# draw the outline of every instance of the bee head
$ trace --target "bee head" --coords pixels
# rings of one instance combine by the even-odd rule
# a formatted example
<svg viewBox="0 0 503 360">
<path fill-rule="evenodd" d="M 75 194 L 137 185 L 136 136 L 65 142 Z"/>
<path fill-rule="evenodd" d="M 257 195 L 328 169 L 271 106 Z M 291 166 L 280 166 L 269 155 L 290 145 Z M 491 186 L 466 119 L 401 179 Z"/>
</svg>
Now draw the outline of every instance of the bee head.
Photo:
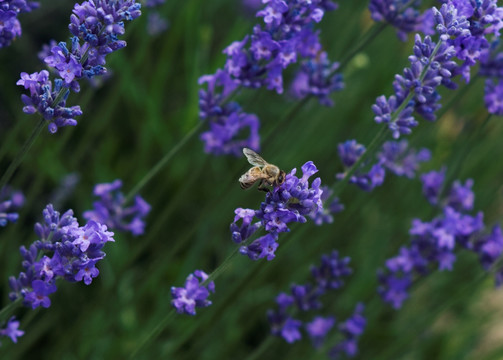
<svg viewBox="0 0 503 360">
<path fill-rule="evenodd" d="M 286 178 L 286 173 L 282 170 L 281 170 L 279 175 L 278 178 L 278 183 L 279 185 L 283 184 Z"/>
</svg>

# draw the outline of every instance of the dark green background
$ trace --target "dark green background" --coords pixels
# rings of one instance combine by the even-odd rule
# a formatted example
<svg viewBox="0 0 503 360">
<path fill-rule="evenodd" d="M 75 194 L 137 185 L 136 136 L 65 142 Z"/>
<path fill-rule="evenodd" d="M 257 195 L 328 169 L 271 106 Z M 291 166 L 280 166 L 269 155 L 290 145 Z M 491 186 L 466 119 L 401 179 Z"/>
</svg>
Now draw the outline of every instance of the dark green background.
<svg viewBox="0 0 503 360">
<path fill-rule="evenodd" d="M 410 299 L 399 313 L 382 304 L 376 292 L 376 270 L 408 240 L 408 229 L 414 216 L 429 221 L 436 214 L 421 194 L 421 181 L 388 176 L 383 186 L 368 194 L 348 185 L 341 196 L 346 208 L 331 225 L 294 224 L 291 234 L 282 234 L 276 260 L 255 262 L 237 255 L 217 281 L 212 307 L 198 310 L 197 316 L 175 315 L 164 330 L 138 356 L 145 359 L 242 359 L 251 354 L 260 359 L 324 359 L 325 351 L 316 352 L 306 338 L 292 346 L 271 335 L 265 314 L 279 292 L 288 290 L 291 283 L 308 281 L 310 267 L 323 254 L 337 248 L 343 256 L 351 256 L 354 271 L 345 288 L 325 297 L 326 307 L 321 314 L 333 314 L 339 321 L 349 316 L 358 300 L 367 303 L 368 326 L 360 342 L 361 359 L 500 359 L 503 355 L 501 344 L 502 294 L 494 289 L 491 276 L 484 274 L 474 254 L 460 252 L 453 272 L 436 273 L 415 285 Z M 198 77 L 224 65 L 222 49 L 233 41 L 242 39 L 259 19 L 243 10 L 240 1 L 168 1 L 159 10 L 171 23 L 168 31 L 152 39 L 145 33 L 146 15 L 126 25 L 127 47 L 109 56 L 107 66 L 114 75 L 98 90 L 83 84 L 81 93 L 70 97 L 69 104 L 80 104 L 84 112 L 76 128 L 63 128 L 53 136 L 44 131 L 14 176 L 11 185 L 24 191 L 28 200 L 17 224 L 0 229 L 0 291 L 3 305 L 8 304 L 8 277 L 22 270 L 18 248 L 35 240 L 33 226 L 64 176 L 74 172 L 81 177 L 77 187 L 60 210 L 73 209 L 78 217 L 93 204 L 92 190 L 95 184 L 121 178 L 127 193 L 198 121 Z M 26 334 L 14 345 L 5 338 L 0 349 L 1 359 L 124 359 L 170 311 L 170 286 L 182 286 L 187 275 L 197 268 L 211 273 L 235 248 L 228 229 L 236 207 L 258 208 L 264 195 L 256 190 L 242 192 L 236 179 L 248 168 L 244 158 L 206 156 L 197 134 L 140 193 L 152 206 L 145 235 L 135 238 L 117 232 L 116 242 L 106 245 L 107 258 L 98 265 L 101 274 L 91 285 L 59 283 L 49 309 L 17 311 Z M 243 91 L 237 98 L 247 112 L 260 116 L 264 158 L 288 170 L 314 160 L 324 184 L 333 185 L 335 173 L 342 170 L 336 151 L 337 144 L 351 138 L 367 145 L 379 130 L 370 107 L 379 94 L 391 95 L 393 75 L 407 65 L 412 44 L 400 42 L 389 26 L 358 54 L 344 71 L 346 89 L 334 95 L 335 108 L 324 108 L 313 99 L 283 122 L 283 118 L 297 103 L 287 95 L 278 95 L 264 89 Z M 409 139 L 413 147 L 428 147 L 433 153 L 432 161 L 423 166 L 423 172 L 447 164 L 458 179 L 474 178 L 475 208 L 484 211 L 487 225 L 502 219 L 502 118 L 493 117 L 487 127 L 478 131 L 487 114 L 483 104 L 483 81 L 479 78 L 436 123 L 421 122 Z M 5 169 L 37 122 L 36 117 L 22 114 L 21 88 L 15 85 L 20 72 L 40 71 L 43 67 L 35 54 L 51 39 L 68 39 L 67 25 L 73 1 L 43 1 L 40 9 L 20 17 L 24 34 L 13 45 L 0 51 L 0 169 Z M 339 11 L 326 14 L 321 24 L 321 39 L 331 59 L 341 59 L 373 25 L 364 2 L 341 1 Z M 457 92 L 442 92 L 445 105 Z M 285 85 L 291 80 L 293 69 L 285 73 Z"/>
</svg>

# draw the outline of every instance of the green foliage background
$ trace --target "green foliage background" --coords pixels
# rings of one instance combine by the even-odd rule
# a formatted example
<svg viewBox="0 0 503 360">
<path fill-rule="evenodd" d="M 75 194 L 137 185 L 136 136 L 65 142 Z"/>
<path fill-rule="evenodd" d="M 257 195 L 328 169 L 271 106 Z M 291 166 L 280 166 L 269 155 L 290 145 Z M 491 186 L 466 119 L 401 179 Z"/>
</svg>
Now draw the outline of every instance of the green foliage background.
<svg viewBox="0 0 503 360">
<path fill-rule="evenodd" d="M 206 156 L 196 134 L 140 193 L 152 206 L 145 235 L 136 238 L 116 232 L 116 242 L 106 245 L 107 257 L 99 265 L 100 275 L 91 285 L 59 283 L 50 308 L 34 311 L 24 308 L 17 314 L 26 333 L 15 346 L 6 338 L 0 349 L 1 359 L 126 359 L 160 323 L 163 329 L 137 356 L 144 359 L 322 359 L 337 339 L 330 337 L 326 347 L 316 352 L 306 338 L 292 346 L 271 336 L 265 314 L 279 292 L 288 290 L 291 283 L 302 283 L 309 278 L 309 267 L 332 248 L 351 258 L 354 272 L 344 288 L 326 297 L 327 310 L 340 321 L 349 316 L 358 300 L 367 304 L 368 327 L 360 342 L 360 359 L 502 359 L 502 294 L 493 289 L 493 279 L 482 271 L 475 255 L 461 252 L 452 272 L 435 273 L 417 283 L 403 309 L 397 312 L 383 305 L 376 292 L 376 270 L 407 241 L 411 218 L 431 219 L 436 214 L 422 196 L 420 181 L 388 176 L 383 186 L 368 194 L 348 185 L 341 196 L 347 210 L 335 216 L 335 223 L 318 227 L 311 223 L 296 224 L 290 234 L 282 235 L 275 260 L 253 262 L 242 256 L 234 257 L 217 280 L 211 308 L 199 309 L 196 317 L 178 315 L 163 321 L 171 307 L 170 286 L 182 286 L 187 275 L 197 268 L 211 273 L 236 249 L 228 229 L 236 207 L 258 208 L 264 193 L 240 190 L 237 179 L 248 167 L 244 158 Z M 145 33 L 147 8 L 141 18 L 126 26 L 127 47 L 109 56 L 107 67 L 114 75 L 96 90 L 85 84 L 80 94 L 71 96 L 70 104 L 80 104 L 84 112 L 76 128 L 63 128 L 53 137 L 44 131 L 10 182 L 28 197 L 17 224 L 0 229 L 0 293 L 3 306 L 8 305 L 8 277 L 21 271 L 18 248 L 35 240 L 33 225 L 66 174 L 75 173 L 81 177 L 76 189 L 59 210 L 73 209 L 78 217 L 93 205 L 92 190 L 95 184 L 121 178 L 126 193 L 198 123 L 198 76 L 212 73 L 224 64 L 223 48 L 251 31 L 257 20 L 239 1 L 168 0 L 159 10 L 171 23 L 168 31 L 154 38 Z M 238 99 L 246 111 L 261 117 L 262 156 L 288 171 L 311 160 L 318 166 L 323 184 L 334 184 L 334 174 L 342 169 L 336 153 L 337 144 L 350 138 L 367 145 L 378 131 L 370 107 L 379 94 L 391 95 L 393 74 L 402 72 L 413 45 L 398 40 L 392 27 L 387 27 L 351 60 L 344 72 L 346 89 L 334 95 L 336 107 L 326 109 L 313 100 L 296 109 L 298 101 L 266 90 L 240 92 Z M 429 147 L 434 159 L 422 167 L 424 171 L 449 165 L 451 178 L 474 178 L 475 209 L 484 211 L 486 225 L 502 220 L 502 119 L 494 117 L 482 128 L 487 113 L 483 104 L 483 80 L 477 79 L 468 89 L 443 93 L 443 105 L 455 99 L 444 116 L 435 123 L 422 122 L 408 139 L 413 147 Z M 23 35 L 11 47 L 0 50 L 0 169 L 4 171 L 36 124 L 35 117 L 22 114 L 21 88 L 15 85 L 21 71 L 34 72 L 44 68 L 35 54 L 51 39 L 68 39 L 67 24 L 74 1 L 42 0 L 40 9 L 21 17 Z M 331 59 L 342 59 L 373 24 L 364 1 L 340 1 L 340 10 L 326 15 L 321 24 L 323 43 Z"/>
</svg>

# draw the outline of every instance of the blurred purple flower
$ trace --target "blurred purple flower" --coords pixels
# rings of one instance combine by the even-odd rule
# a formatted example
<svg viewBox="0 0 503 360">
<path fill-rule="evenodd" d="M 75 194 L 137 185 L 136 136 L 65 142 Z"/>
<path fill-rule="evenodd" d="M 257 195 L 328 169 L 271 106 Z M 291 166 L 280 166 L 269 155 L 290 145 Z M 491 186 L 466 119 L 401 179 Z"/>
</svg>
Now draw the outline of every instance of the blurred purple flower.
<svg viewBox="0 0 503 360">
<path fill-rule="evenodd" d="M 230 96 L 238 87 L 256 88 L 263 87 L 275 91 L 279 94 L 283 92 L 283 70 L 301 58 L 314 58 L 320 55 L 321 47 L 317 32 L 313 31 L 313 25 L 321 20 L 325 12 L 336 9 L 335 4 L 327 0 L 297 1 L 270 0 L 264 2 L 264 8 L 257 12 L 256 16 L 263 18 L 264 24 L 254 26 L 252 35 L 247 35 L 240 41 L 235 41 L 223 50 L 227 57 L 224 69 L 218 69 L 214 75 L 205 75 L 198 80 L 200 84 L 208 83 L 208 91 L 201 90 L 199 94 L 200 102 L 200 118 L 209 120 L 210 128 L 201 138 L 205 143 L 205 151 L 215 154 L 230 154 L 239 155 L 238 147 L 248 147 L 258 151 L 259 144 L 258 129 L 259 125 L 257 116 L 244 113 L 236 102 L 227 103 Z M 323 101 L 328 102 L 327 93 L 340 87 L 339 77 L 319 78 L 328 64 L 322 63 L 313 78 L 316 82 L 309 91 L 316 91 Z M 249 136 L 242 140 L 234 140 L 244 128 L 248 128 Z M 222 88 L 219 92 L 215 85 Z"/>
<path fill-rule="evenodd" d="M 8 222 L 16 222 L 19 216 L 18 211 L 23 205 L 25 201 L 24 195 L 19 191 L 14 191 L 9 187 L 5 187 L 0 190 L 0 227 L 5 227 Z"/>
<path fill-rule="evenodd" d="M 0 49 L 9 46 L 17 37 L 21 35 L 21 24 L 17 18 L 18 14 L 30 12 L 34 9 L 39 7 L 39 3 L 34 1 L 20 0 L 2 0 L 0 3 Z"/>
<path fill-rule="evenodd" d="M 503 116 L 503 80 L 499 80 L 496 84 L 492 79 L 487 79 L 485 85 L 485 92 L 484 101 L 489 113 L 500 116 Z"/>
<path fill-rule="evenodd" d="M 100 223 L 105 224 L 111 229 L 123 232 L 130 232 L 134 236 L 143 235 L 146 225 L 144 219 L 151 210 L 151 206 L 140 196 L 136 195 L 134 200 L 134 204 L 128 207 L 125 206 L 125 198 L 120 189 L 122 186 L 122 181 L 118 179 L 111 183 L 107 183 L 97 184 L 94 189 L 94 195 L 99 197 L 99 200 L 93 203 L 94 209 L 84 212 L 83 217 L 87 220 L 93 220 Z"/>
<path fill-rule="evenodd" d="M 358 340 L 364 331 L 366 324 L 366 318 L 362 314 L 364 310 L 364 306 L 362 303 L 358 303 L 355 308 L 353 315 L 343 323 L 339 324 L 339 330 L 343 335 L 345 339 L 330 350 L 330 356 L 335 359 L 339 358 L 344 353 L 348 357 L 355 357 L 358 353 Z"/>
<path fill-rule="evenodd" d="M 421 5 L 422 1 L 418 0 L 413 1 L 401 0 L 371 0 L 369 6 L 372 19 L 377 22 L 386 22 L 388 23 L 397 29 L 397 34 L 400 40 L 405 41 L 408 33 L 417 32 L 421 32 L 425 35 L 430 35 L 434 34 L 433 26 L 434 28 L 433 13 L 431 9 L 429 9 L 422 13 L 418 10 Z"/>
<path fill-rule="evenodd" d="M 439 271 L 452 270 L 456 257 L 454 253 L 456 248 L 460 247 L 481 253 L 483 259 L 483 244 L 492 242 L 490 237 L 485 240 L 479 240 L 480 235 L 484 228 L 483 213 L 480 212 L 474 216 L 463 213 L 473 208 L 474 195 L 471 189 L 473 181 L 468 179 L 463 186 L 459 181 L 455 181 L 443 202 L 439 198 L 440 189 L 444 179 L 445 168 L 439 172 L 433 171 L 422 176 L 423 184 L 423 191 L 430 202 L 434 205 L 441 203 L 443 213 L 429 222 L 424 222 L 418 219 L 414 219 L 410 228 L 411 242 L 410 246 L 401 248 L 398 255 L 387 260 L 385 269 L 378 272 L 380 286 L 378 290 L 383 300 L 396 309 L 400 308 L 408 297 L 408 291 L 414 279 L 425 275 L 437 266 Z"/>
<path fill-rule="evenodd" d="M 293 318 L 293 313 L 299 316 L 313 311 L 319 314 L 323 307 L 322 296 L 328 291 L 340 288 L 344 283 L 344 279 L 353 272 L 349 266 L 350 258 L 340 258 L 337 250 L 328 255 L 323 255 L 319 266 L 313 266 L 311 272 L 313 277 L 312 281 L 304 285 L 291 285 L 291 295 L 282 292 L 276 297 L 277 309 L 267 311 L 267 315 L 273 335 L 282 337 L 287 343 L 292 343 L 303 338 L 300 329 L 304 328 L 311 339 L 315 348 L 321 347 L 328 333 L 335 326 L 335 317 L 315 315 L 309 322 Z M 349 340 L 356 354 L 356 342 L 365 327 L 365 319 L 361 314 L 364 305 L 359 304 L 353 316 L 344 323 L 339 326 L 339 331 L 345 338 L 345 348 L 349 348 Z"/>
<path fill-rule="evenodd" d="M 300 69 L 297 73 L 292 83 L 291 91 L 294 96 L 301 99 L 307 96 L 312 95 L 319 99 L 320 104 L 327 106 L 333 106 L 333 102 L 329 95 L 333 92 L 341 90 L 345 87 L 342 79 L 342 75 L 335 72 L 339 66 L 338 62 L 331 63 L 328 59 L 326 52 L 321 52 L 317 57 L 303 61 Z"/>
<path fill-rule="evenodd" d="M 19 337 L 23 336 L 25 332 L 21 330 L 19 330 L 20 322 L 15 319 L 15 317 L 11 317 L 8 321 L 3 329 L 0 329 L 0 336 L 10 337 L 13 343 L 17 343 Z"/>
<path fill-rule="evenodd" d="M 215 285 L 213 281 L 203 286 L 202 284 L 208 279 L 208 275 L 204 272 L 200 270 L 197 270 L 188 276 L 185 283 L 185 287 L 172 287 L 171 291 L 173 299 L 171 303 L 178 313 L 184 313 L 190 315 L 196 315 L 196 307 L 206 307 L 212 304 L 208 299 L 210 292 L 215 292 Z"/>
</svg>

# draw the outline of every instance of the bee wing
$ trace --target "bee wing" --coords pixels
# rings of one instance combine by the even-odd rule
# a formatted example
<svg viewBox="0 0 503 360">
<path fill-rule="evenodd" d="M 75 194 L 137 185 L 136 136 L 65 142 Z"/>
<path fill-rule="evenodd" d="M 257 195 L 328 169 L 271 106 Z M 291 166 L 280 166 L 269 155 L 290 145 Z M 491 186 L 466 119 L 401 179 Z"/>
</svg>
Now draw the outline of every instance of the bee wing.
<svg viewBox="0 0 503 360">
<path fill-rule="evenodd" d="M 248 148 L 243 148 L 243 153 L 246 157 L 249 163 L 255 166 L 264 166 L 268 164 L 262 157 L 252 150 Z"/>
</svg>

